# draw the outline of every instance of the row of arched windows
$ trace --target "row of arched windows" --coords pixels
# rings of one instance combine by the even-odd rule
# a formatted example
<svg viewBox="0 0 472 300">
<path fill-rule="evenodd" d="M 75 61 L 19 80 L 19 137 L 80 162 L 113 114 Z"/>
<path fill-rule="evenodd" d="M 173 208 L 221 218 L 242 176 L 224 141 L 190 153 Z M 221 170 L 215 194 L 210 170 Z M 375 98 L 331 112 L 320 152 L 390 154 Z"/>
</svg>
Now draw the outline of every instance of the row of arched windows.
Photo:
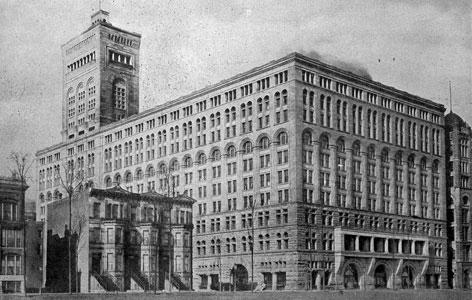
<svg viewBox="0 0 472 300">
<path fill-rule="evenodd" d="M 288 145 L 288 133 L 284 130 L 280 130 L 275 136 L 275 141 L 272 143 L 267 135 L 260 136 L 255 147 L 250 139 L 246 139 L 241 142 L 239 150 L 237 150 L 234 144 L 228 144 L 223 155 L 219 148 L 215 147 L 211 150 L 208 157 L 203 151 L 198 151 L 193 161 L 191 156 L 188 154 L 183 157 L 181 163 L 175 158 L 171 159 L 168 166 L 165 162 L 160 162 L 157 166 L 158 174 L 165 174 L 167 170 L 176 171 L 180 169 L 180 167 L 187 168 L 196 165 L 203 165 L 208 162 L 213 162 L 220 161 L 223 156 L 230 158 L 235 158 L 238 153 L 245 154 L 251 154 L 256 148 L 261 151 L 268 150 L 270 145 L 273 144 L 280 146 Z M 144 178 L 144 175 L 149 178 L 157 174 L 152 164 L 146 168 L 145 174 L 143 174 L 141 168 L 137 168 L 134 177 L 129 170 L 125 172 L 125 182 L 128 183 L 134 180 L 140 180 Z M 108 175 L 105 179 L 106 187 L 111 187 L 115 183 L 121 183 L 121 176 L 118 172 L 113 179 Z M 107 165 L 111 163 L 112 153 L 111 148 L 105 150 L 105 169 L 111 172 L 111 168 Z"/>
<path fill-rule="evenodd" d="M 365 116 L 361 105 L 352 104 L 350 113 L 348 112 L 349 106 L 347 102 L 339 99 L 334 103 L 331 97 L 321 94 L 319 98 L 319 119 L 317 119 L 316 112 L 316 92 L 303 89 L 303 102 L 304 106 L 303 117 L 303 121 L 346 132 L 351 132 L 358 135 L 408 148 L 438 155 L 440 154 L 440 130 L 429 126 L 410 121 L 406 122 L 401 118 L 397 117 L 393 118 L 388 113 L 380 113 L 372 109 L 367 109 Z M 347 125 L 351 122 L 351 128 Z M 332 108 L 335 104 L 337 109 Z"/>
</svg>

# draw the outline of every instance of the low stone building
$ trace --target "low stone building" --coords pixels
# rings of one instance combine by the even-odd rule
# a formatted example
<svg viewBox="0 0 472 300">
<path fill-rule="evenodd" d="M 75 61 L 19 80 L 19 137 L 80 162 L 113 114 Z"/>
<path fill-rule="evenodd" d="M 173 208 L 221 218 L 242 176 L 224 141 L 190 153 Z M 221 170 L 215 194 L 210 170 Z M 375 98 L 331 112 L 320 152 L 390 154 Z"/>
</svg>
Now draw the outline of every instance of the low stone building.
<svg viewBox="0 0 472 300">
<path fill-rule="evenodd" d="M 85 188 L 72 197 L 71 221 L 71 232 L 68 227 L 69 221 L 69 198 L 64 198 L 48 205 L 47 279 L 45 284 L 50 292 L 63 292 L 68 290 L 69 267 L 68 250 L 68 238 L 71 233 L 72 291 L 85 292 L 148 290 L 169 288 L 169 268 L 171 272 L 170 280 L 173 289 L 188 289 L 192 283 L 192 268 L 191 264 L 192 246 L 192 207 L 194 200 L 185 196 L 169 197 L 152 192 L 141 194 L 131 193 L 118 186 L 108 189 Z"/>
</svg>

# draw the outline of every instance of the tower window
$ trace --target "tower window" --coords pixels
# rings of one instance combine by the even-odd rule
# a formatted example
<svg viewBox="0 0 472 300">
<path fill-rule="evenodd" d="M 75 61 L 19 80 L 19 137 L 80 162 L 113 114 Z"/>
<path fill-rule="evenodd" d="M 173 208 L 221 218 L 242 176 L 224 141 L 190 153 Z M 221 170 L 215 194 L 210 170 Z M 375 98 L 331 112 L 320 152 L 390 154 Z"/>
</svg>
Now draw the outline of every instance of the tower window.
<svg viewBox="0 0 472 300">
<path fill-rule="evenodd" d="M 113 51 L 110 50 L 109 53 L 109 61 L 112 62 L 121 64 L 126 65 L 132 67 L 132 59 L 130 55 L 127 55 Z"/>
<path fill-rule="evenodd" d="M 115 108 L 123 110 L 127 110 L 127 105 L 126 88 L 124 84 L 125 83 L 119 82 L 114 85 L 114 90 L 113 90 L 115 102 Z"/>
</svg>

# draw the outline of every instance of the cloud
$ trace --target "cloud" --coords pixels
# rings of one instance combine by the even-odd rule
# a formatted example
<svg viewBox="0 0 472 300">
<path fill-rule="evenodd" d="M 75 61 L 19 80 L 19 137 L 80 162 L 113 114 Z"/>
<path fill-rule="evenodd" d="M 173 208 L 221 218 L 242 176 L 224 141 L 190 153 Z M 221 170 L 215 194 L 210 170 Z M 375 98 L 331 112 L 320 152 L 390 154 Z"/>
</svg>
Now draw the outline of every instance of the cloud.
<svg viewBox="0 0 472 300">
<path fill-rule="evenodd" d="M 305 55 L 309 57 L 331 65 L 365 78 L 371 80 L 373 79 L 371 75 L 366 67 L 359 63 L 348 61 L 341 60 L 330 55 L 322 55 L 318 53 L 318 52 L 314 50 L 308 51 L 301 50 L 300 52 Z"/>
</svg>

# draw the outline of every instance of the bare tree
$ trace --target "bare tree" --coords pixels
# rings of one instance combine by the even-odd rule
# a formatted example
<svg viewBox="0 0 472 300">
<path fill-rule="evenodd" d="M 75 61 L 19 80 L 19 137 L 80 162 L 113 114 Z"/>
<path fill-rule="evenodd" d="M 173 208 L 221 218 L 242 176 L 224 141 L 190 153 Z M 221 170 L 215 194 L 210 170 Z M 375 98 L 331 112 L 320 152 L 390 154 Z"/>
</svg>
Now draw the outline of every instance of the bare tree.
<svg viewBox="0 0 472 300">
<path fill-rule="evenodd" d="M 65 162 L 62 166 L 63 174 L 59 174 L 61 185 L 67 194 L 69 202 L 69 225 L 68 246 L 68 250 L 69 264 L 68 262 L 69 292 L 71 295 L 72 291 L 72 260 L 71 262 L 72 255 L 71 250 L 72 220 L 72 199 L 76 196 L 78 191 L 82 188 L 82 185 L 84 181 L 84 173 L 82 169 L 77 170 L 76 165 L 72 159 Z"/>
<path fill-rule="evenodd" d="M 23 218 L 23 270 L 24 288 L 24 292 L 26 296 L 26 215 L 25 194 L 27 187 L 26 181 L 29 179 L 28 174 L 33 162 L 33 161 L 29 159 L 29 155 L 24 153 L 16 152 L 11 152 L 9 156 L 9 160 L 13 163 L 13 167 L 14 168 L 10 169 L 12 176 L 18 178 L 21 182 L 21 206 L 23 213 L 22 220 Z"/>
<path fill-rule="evenodd" d="M 78 269 L 79 253 L 83 248 L 85 243 L 81 243 L 82 238 L 84 238 L 85 233 L 87 229 L 86 222 L 87 224 L 88 218 L 84 213 L 79 213 L 74 216 L 73 229 L 71 232 L 71 235 L 73 231 L 76 235 L 75 252 L 75 275 L 76 281 L 75 285 L 76 289 L 76 292 L 78 292 L 79 280 L 78 273 Z"/>
</svg>

